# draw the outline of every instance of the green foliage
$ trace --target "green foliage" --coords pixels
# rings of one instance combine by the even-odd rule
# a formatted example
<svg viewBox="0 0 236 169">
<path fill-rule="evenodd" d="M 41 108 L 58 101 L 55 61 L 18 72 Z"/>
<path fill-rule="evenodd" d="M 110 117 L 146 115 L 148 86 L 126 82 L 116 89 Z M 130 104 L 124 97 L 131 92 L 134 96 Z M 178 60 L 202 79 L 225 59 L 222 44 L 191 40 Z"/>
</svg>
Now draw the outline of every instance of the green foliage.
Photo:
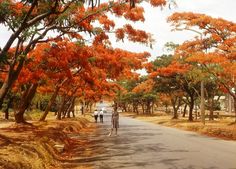
<svg viewBox="0 0 236 169">
<path fill-rule="evenodd" d="M 6 17 L 10 14 L 10 8 L 9 10 L 10 5 L 9 1 L 4 0 L 4 2 L 3 0 L 0 4 L 0 23 L 3 23 L 4 22 Z"/>
<path fill-rule="evenodd" d="M 8 58 L 7 54 L 3 54 L 0 58 L 0 66 L 4 66 Z"/>
<path fill-rule="evenodd" d="M 151 93 L 148 93 L 143 95 L 143 99 L 147 101 L 154 101 L 158 98 L 157 97 L 155 94 Z"/>
<path fill-rule="evenodd" d="M 88 57 L 88 61 L 91 63 L 97 62 L 96 61 L 96 57 L 90 57 L 89 59 Z"/>
<path fill-rule="evenodd" d="M 38 110 L 44 111 L 51 97 L 51 95 L 37 93 L 34 98 L 32 102 L 32 103 L 31 107 L 33 108 L 40 109 Z"/>
<path fill-rule="evenodd" d="M 95 34 L 99 34 L 103 32 L 104 32 L 102 28 L 98 27 L 96 27 L 93 29 L 93 33 Z"/>
<path fill-rule="evenodd" d="M 117 93 L 116 102 L 122 107 L 127 107 L 124 105 L 129 105 L 133 106 L 133 110 L 136 111 L 138 111 L 138 105 L 146 105 L 145 110 L 143 108 L 143 111 L 146 111 L 142 113 L 150 113 L 151 111 L 151 104 L 155 102 L 157 99 L 156 93 L 152 90 L 148 92 L 143 92 L 142 90 L 139 92 L 134 92 L 133 89 L 135 88 L 144 82 L 145 82 L 148 80 L 149 80 L 147 76 L 142 76 L 137 80 L 133 79 L 131 80 L 127 80 L 119 81 L 119 84 L 128 91 L 126 92 L 118 91 Z"/>
<path fill-rule="evenodd" d="M 25 119 L 28 120 L 39 120 L 43 112 L 41 110 L 37 109 L 33 109 L 31 110 L 26 112 L 25 115 Z"/>
<path fill-rule="evenodd" d="M 130 79 L 128 80 L 127 78 L 126 80 L 118 81 L 117 83 L 128 91 L 130 92 L 135 86 L 137 86 L 138 81 L 137 81 L 134 79 Z"/>
<path fill-rule="evenodd" d="M 175 51 L 175 50 L 179 45 L 180 44 L 176 44 L 172 42 L 167 42 L 164 47 L 164 48 L 167 52 L 171 52 Z"/>
<path fill-rule="evenodd" d="M 172 61 L 173 59 L 173 55 L 169 55 L 163 54 L 165 55 L 162 55 L 156 58 L 152 63 L 153 64 L 155 68 L 165 67 L 169 65 Z"/>
</svg>

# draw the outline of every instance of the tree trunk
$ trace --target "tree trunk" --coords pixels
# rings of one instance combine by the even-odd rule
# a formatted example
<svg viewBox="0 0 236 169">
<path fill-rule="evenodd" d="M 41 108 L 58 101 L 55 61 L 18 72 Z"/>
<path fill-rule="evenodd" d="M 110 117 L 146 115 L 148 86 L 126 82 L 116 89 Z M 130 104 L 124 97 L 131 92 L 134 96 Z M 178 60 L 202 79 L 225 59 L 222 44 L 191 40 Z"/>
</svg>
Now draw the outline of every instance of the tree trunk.
<svg viewBox="0 0 236 169">
<path fill-rule="evenodd" d="M 176 98 L 172 98 L 171 101 L 172 106 L 173 110 L 173 115 L 172 119 L 178 119 L 178 108 L 176 106 L 176 102 L 177 104 L 178 97 L 174 97 Z"/>
<path fill-rule="evenodd" d="M 57 120 L 61 120 L 63 118 L 61 116 L 62 112 L 58 111 L 60 112 L 57 112 L 56 120 L 57 118 Z"/>
<path fill-rule="evenodd" d="M 67 114 L 67 118 L 70 118 L 70 112 L 72 112 L 73 117 L 75 117 L 74 113 L 74 109 L 76 97 L 74 96 L 69 107 Z"/>
<path fill-rule="evenodd" d="M 74 99 L 70 99 L 69 104 L 67 107 L 66 109 L 65 107 L 65 112 L 64 110 L 65 116 L 63 117 L 67 116 L 65 117 L 70 118 L 70 114 L 72 105 L 72 100 Z"/>
<path fill-rule="evenodd" d="M 26 123 L 25 119 L 24 118 L 24 112 L 23 114 L 21 110 L 18 111 L 20 112 L 15 113 L 14 117 L 15 115 L 15 122 L 18 123 Z"/>
<path fill-rule="evenodd" d="M 147 114 L 149 114 L 150 116 L 151 112 L 151 108 L 150 101 L 147 101 L 146 104 L 146 108 Z"/>
<path fill-rule="evenodd" d="M 51 98 L 50 97 L 50 101 L 49 101 L 47 106 L 45 110 L 43 115 L 41 117 L 39 121 L 45 121 L 46 117 L 50 110 L 52 106 L 55 101 L 57 96 L 60 89 L 60 87 L 58 86 L 56 86 L 55 90 Z"/>
<path fill-rule="evenodd" d="M 234 98 L 234 106 L 235 118 L 235 124 L 236 122 L 236 96 L 232 98 Z"/>
<path fill-rule="evenodd" d="M 178 119 L 178 112 L 180 105 L 181 107 L 182 97 L 177 96 L 175 99 L 171 99 L 172 104 L 174 112 L 173 119 Z"/>
<path fill-rule="evenodd" d="M 2 109 L 2 105 L 4 101 L 4 99 L 6 96 L 10 88 L 12 82 L 13 84 L 13 81 L 11 81 L 9 75 L 8 76 L 4 82 L 0 90 L 0 109 Z"/>
<path fill-rule="evenodd" d="M 194 107 L 191 103 L 189 106 L 189 116 L 188 120 L 191 121 L 193 121 L 193 109 Z"/>
<path fill-rule="evenodd" d="M 12 104 L 13 99 L 14 98 L 10 96 L 10 97 L 6 106 L 6 107 L 4 111 L 5 115 L 5 119 L 8 120 L 9 118 L 9 109 Z"/>
<path fill-rule="evenodd" d="M 68 108 L 65 108 L 63 116 L 63 118 L 68 117 L 66 118 L 70 118 L 70 114 L 71 104 L 70 102 L 69 106 L 66 107 Z"/>
<path fill-rule="evenodd" d="M 174 110 L 172 119 L 178 119 L 178 111 L 175 107 L 173 110 Z"/>
<path fill-rule="evenodd" d="M 141 107 L 142 105 L 142 111 L 144 115 L 145 113 L 145 106 L 142 100 Z"/>
<path fill-rule="evenodd" d="M 37 101 L 36 104 L 36 109 L 39 109 L 39 101 Z"/>
<path fill-rule="evenodd" d="M 210 111 L 209 118 L 210 121 L 214 120 L 214 100 L 215 99 L 211 98 L 209 100 L 209 107 Z"/>
<path fill-rule="evenodd" d="M 67 114 L 68 117 L 68 111 L 69 113 L 72 99 L 69 95 L 68 98 L 65 98 L 64 106 L 62 112 L 63 112 L 62 115 L 63 113 L 63 118 L 65 118 Z"/>
<path fill-rule="evenodd" d="M 21 99 L 19 108 L 18 110 L 15 114 L 15 122 L 18 123 L 26 123 L 24 119 L 24 114 L 26 110 L 29 106 L 32 100 L 35 95 L 38 85 L 39 84 L 32 84 L 24 93 Z"/>
<path fill-rule="evenodd" d="M 132 103 L 132 112 L 136 113 L 135 112 L 135 105 L 133 101 Z"/>
<path fill-rule="evenodd" d="M 202 79 L 201 84 L 201 101 L 200 106 L 201 116 L 201 120 L 204 126 L 205 124 L 205 103 L 204 88 L 204 82 Z"/>
<path fill-rule="evenodd" d="M 139 104 L 135 105 L 135 110 L 138 116 L 139 113 L 138 106 L 138 105 Z"/>
<path fill-rule="evenodd" d="M 189 110 L 189 116 L 188 120 L 191 121 L 193 121 L 193 114 L 194 102 L 194 98 L 192 97 L 190 97 Z"/>
<path fill-rule="evenodd" d="M 61 113 L 62 115 L 62 119 L 66 117 L 67 113 L 67 111 L 65 110 Z"/>
<path fill-rule="evenodd" d="M 182 117 L 185 117 L 186 115 L 187 104 L 185 104 Z"/>
<path fill-rule="evenodd" d="M 61 120 L 61 116 L 65 106 L 66 100 L 65 95 L 62 100 L 60 108 L 57 114 L 57 119 L 60 120 Z"/>
<path fill-rule="evenodd" d="M 81 114 L 84 115 L 84 102 L 82 100 L 81 105 Z"/>
<path fill-rule="evenodd" d="M 138 104 L 134 102 L 133 103 L 133 112 L 135 112 L 138 116 L 139 113 L 138 108 Z"/>
<path fill-rule="evenodd" d="M 71 111 L 68 111 L 67 114 L 67 118 L 68 118 L 72 117 L 70 115 Z"/>
<path fill-rule="evenodd" d="M 9 91 L 12 87 L 12 86 L 18 77 L 21 70 L 24 64 L 24 59 L 21 59 L 19 62 L 18 66 L 17 66 L 16 70 L 14 70 L 14 66 L 10 66 L 9 71 L 5 80 L 3 83 L 3 84 L 0 90 L 0 108 L 1 110 L 4 99 Z"/>
<path fill-rule="evenodd" d="M 9 120 L 9 108 L 6 108 L 4 111 L 5 115 L 5 119 L 8 120 Z"/>
<path fill-rule="evenodd" d="M 92 113 L 92 109 L 93 103 L 91 102 L 89 106 L 89 110 L 90 112 L 88 113 Z"/>
<path fill-rule="evenodd" d="M 154 114 L 154 101 L 151 106 L 151 113 Z"/>
</svg>

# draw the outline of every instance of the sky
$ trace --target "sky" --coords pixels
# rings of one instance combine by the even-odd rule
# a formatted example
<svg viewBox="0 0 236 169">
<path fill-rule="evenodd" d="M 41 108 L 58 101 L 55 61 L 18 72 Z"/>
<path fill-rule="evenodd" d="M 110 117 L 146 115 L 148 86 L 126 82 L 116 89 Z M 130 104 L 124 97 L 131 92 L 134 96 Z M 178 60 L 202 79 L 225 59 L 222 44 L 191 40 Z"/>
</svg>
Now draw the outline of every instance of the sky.
<svg viewBox="0 0 236 169">
<path fill-rule="evenodd" d="M 149 4 L 145 4 L 145 15 L 146 19 L 145 23 L 139 24 L 139 28 L 151 33 L 156 42 L 153 46 L 153 50 L 148 47 L 145 47 L 145 45 L 139 45 L 132 43 L 127 43 L 127 41 L 124 43 L 114 43 L 115 46 L 131 50 L 137 52 L 141 52 L 145 50 L 151 53 L 151 60 L 155 59 L 156 57 L 161 55 L 165 52 L 163 49 L 165 43 L 170 42 L 178 43 L 178 44 L 182 43 L 186 40 L 191 39 L 198 34 L 188 31 L 177 31 L 173 32 L 171 31 L 172 27 L 168 24 L 166 20 L 168 16 L 169 16 L 175 12 L 190 12 L 206 14 L 215 18 L 222 18 L 236 23 L 236 9 L 235 11 L 236 4 L 236 0 L 176 0 L 178 7 L 170 9 L 166 8 L 162 10 L 159 8 L 152 8 Z"/>
<path fill-rule="evenodd" d="M 202 13 L 216 18 L 220 17 L 231 21 L 236 22 L 236 9 L 235 11 L 236 4 L 236 0 L 176 0 L 178 7 L 170 9 L 169 8 L 165 8 L 161 10 L 160 8 L 155 8 L 146 3 L 143 4 L 145 11 L 145 17 L 146 19 L 144 23 L 138 22 L 137 24 L 136 22 L 137 28 L 142 29 L 152 34 L 156 42 L 153 46 L 153 49 L 144 45 L 137 44 L 131 43 L 127 41 L 123 42 L 116 42 L 113 38 L 112 43 L 115 47 L 117 47 L 135 52 L 139 52 L 148 51 L 151 55 L 151 60 L 155 59 L 156 57 L 161 55 L 164 51 L 163 50 L 164 44 L 168 42 L 181 43 L 188 39 L 189 39 L 197 35 L 192 32 L 171 32 L 171 26 L 166 21 L 167 17 L 171 15 L 172 13 L 177 12 L 189 12 Z M 0 47 L 3 47 L 10 35 L 6 28 L 0 25 Z"/>
</svg>

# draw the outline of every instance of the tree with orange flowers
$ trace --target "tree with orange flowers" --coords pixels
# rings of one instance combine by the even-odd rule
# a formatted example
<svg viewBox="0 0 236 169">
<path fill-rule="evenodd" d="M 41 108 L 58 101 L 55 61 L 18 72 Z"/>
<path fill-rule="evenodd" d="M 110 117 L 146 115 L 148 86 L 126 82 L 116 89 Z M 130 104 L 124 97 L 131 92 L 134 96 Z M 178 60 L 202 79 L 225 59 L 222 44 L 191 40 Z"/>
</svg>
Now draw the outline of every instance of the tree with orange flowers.
<svg viewBox="0 0 236 169">
<path fill-rule="evenodd" d="M 142 1 L 137 2 L 132 0 L 128 1 L 117 1 L 100 3 L 100 1 L 88 0 L 88 5 L 83 2 L 76 0 L 70 0 L 66 1 L 62 0 L 49 1 L 33 0 L 23 0 L 19 1 L 7 0 L 0 0 L 0 23 L 6 26 L 12 33 L 4 46 L 0 52 L 1 69 L 4 74 L 3 78 L 1 80 L 2 83 L 0 91 L 0 108 L 6 95 L 12 87 L 14 83 L 17 79 L 29 56 L 29 52 L 33 50 L 37 44 L 45 42 L 52 42 L 55 40 L 59 40 L 63 37 L 68 37 L 72 40 L 86 43 L 85 42 L 86 37 L 80 33 L 86 33 L 98 40 L 106 39 L 109 44 L 107 33 L 113 29 L 118 39 L 123 39 L 127 38 L 131 41 L 145 43 L 149 44 L 153 41 L 150 35 L 144 31 L 136 29 L 131 25 L 127 24 L 120 28 L 115 28 L 115 22 L 109 18 L 108 12 L 117 17 L 123 17 L 127 20 L 134 21 L 144 21 L 143 15 L 144 11 L 142 7 L 139 5 Z M 153 0 L 149 2 L 154 6 L 165 6 L 167 2 L 164 0 Z M 57 32 L 55 34 L 50 36 L 51 31 Z M 96 22 L 100 23 L 98 27 L 94 24 Z"/>
<path fill-rule="evenodd" d="M 23 91 L 23 93 L 30 93 L 29 98 L 23 95 L 22 100 L 19 104 L 17 110 L 15 114 L 16 122 L 24 122 L 23 114 L 28 107 L 33 97 L 36 92 L 37 87 L 40 86 L 52 83 L 59 83 L 54 86 L 62 83 L 64 77 L 68 77 L 65 79 L 70 79 L 72 75 L 71 69 L 75 69 L 75 65 L 79 69 L 82 64 L 78 66 L 78 61 L 83 58 L 77 57 L 76 49 L 79 50 L 81 49 L 75 47 L 74 43 L 71 43 L 66 40 L 60 41 L 56 44 L 51 45 L 46 43 L 38 46 L 38 48 L 30 53 L 29 59 L 30 59 L 22 71 L 18 79 L 19 86 L 24 85 L 28 86 L 27 90 Z"/>
<path fill-rule="evenodd" d="M 193 111 L 195 104 L 196 99 L 197 101 L 199 90 L 199 81 L 195 81 L 196 77 L 192 75 L 194 75 L 194 66 L 188 63 L 183 62 L 180 58 L 179 60 L 175 55 L 165 55 L 158 57 L 155 61 L 151 63 L 151 66 L 149 66 L 148 70 L 150 74 L 150 77 L 154 79 L 156 84 L 155 86 L 157 92 L 161 93 L 161 95 L 167 96 L 170 98 L 174 113 L 174 117 L 172 118 L 178 118 L 178 109 L 184 104 L 186 105 L 184 110 L 186 110 L 186 106 L 190 107 L 189 108 L 189 121 L 193 121 Z"/>
<path fill-rule="evenodd" d="M 180 64 L 174 61 L 173 62 L 173 56 L 169 55 L 171 56 L 163 56 L 159 58 L 157 58 L 155 62 L 152 64 L 154 64 L 154 68 L 152 72 L 150 72 L 150 78 L 152 78 L 155 82 L 155 91 L 159 93 L 161 95 L 168 96 L 169 99 L 173 109 L 173 118 L 176 119 L 178 118 L 178 112 L 179 108 L 182 104 L 184 93 L 182 90 L 182 87 L 180 83 L 182 78 L 182 75 L 188 70 L 186 66 Z M 162 65 L 159 63 L 164 63 L 167 65 Z M 172 58 L 171 60 L 168 59 Z M 164 61 L 167 60 L 166 62 Z"/>
<path fill-rule="evenodd" d="M 154 112 L 153 108 L 156 100 L 156 96 L 154 92 L 153 94 L 154 82 L 152 79 L 149 79 L 142 82 L 135 87 L 133 88 L 132 92 L 140 96 L 140 98 L 139 103 L 140 103 L 142 108 L 143 114 L 152 114 Z"/>
<path fill-rule="evenodd" d="M 190 30 L 196 32 L 197 36 L 192 40 L 187 41 L 180 46 L 176 53 L 179 57 L 181 56 L 186 62 L 193 63 L 198 63 L 201 67 L 203 71 L 208 73 L 218 84 L 221 88 L 232 96 L 234 100 L 234 107 L 236 111 L 236 94 L 235 90 L 236 86 L 235 79 L 235 64 L 236 52 L 235 48 L 236 40 L 236 24 L 221 18 L 214 18 L 203 14 L 199 14 L 188 12 L 183 13 L 176 13 L 169 17 L 169 22 L 171 22 L 175 30 Z"/>
<path fill-rule="evenodd" d="M 114 86 L 109 80 L 115 80 L 133 75 L 133 70 L 142 68 L 142 62 L 147 60 L 149 53 L 134 53 L 119 49 L 114 49 L 100 43 L 104 40 L 103 38 L 99 40 L 95 39 L 96 44 L 90 46 L 79 43 L 71 42 L 67 39 L 63 39 L 55 41 L 52 43 L 44 43 L 37 45 L 36 49 L 29 53 L 29 59 L 25 66 L 21 72 L 17 82 L 18 89 L 22 89 L 22 86 L 27 86 L 26 90 L 20 91 L 22 95 L 20 103 L 19 103 L 15 114 L 16 122 L 19 123 L 24 122 L 24 112 L 29 106 L 33 97 L 37 91 L 37 88 L 40 87 L 40 91 L 44 87 L 48 92 L 53 94 L 50 99 L 43 115 L 40 120 L 45 120 L 46 117 L 52 106 L 55 102 L 58 95 L 62 98 L 62 102 L 60 104 L 58 112 L 58 119 L 59 119 L 69 113 L 72 108 L 76 98 L 81 96 L 79 93 L 75 94 L 79 91 L 83 91 L 83 97 L 94 102 L 100 100 L 102 96 L 112 95 L 115 91 Z"/>
</svg>

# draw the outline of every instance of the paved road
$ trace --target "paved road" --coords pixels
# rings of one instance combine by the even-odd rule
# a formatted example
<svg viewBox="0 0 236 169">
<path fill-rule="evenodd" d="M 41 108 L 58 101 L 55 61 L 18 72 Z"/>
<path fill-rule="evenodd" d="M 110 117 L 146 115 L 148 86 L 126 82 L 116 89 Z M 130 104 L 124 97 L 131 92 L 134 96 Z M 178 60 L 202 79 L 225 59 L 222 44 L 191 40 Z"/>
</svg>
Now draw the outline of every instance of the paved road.
<svg viewBox="0 0 236 169">
<path fill-rule="evenodd" d="M 105 124 L 98 124 L 98 130 L 90 135 L 79 135 L 81 140 L 87 140 L 89 144 L 87 146 L 78 148 L 78 156 L 68 162 L 65 166 L 72 168 L 74 167 L 85 166 L 96 169 L 236 169 L 236 141 L 226 141 L 198 135 L 194 133 L 171 128 L 164 127 L 146 122 L 144 122 L 126 117 L 120 117 L 120 123 L 119 136 L 107 137 L 110 120 L 110 116 L 105 116 Z M 91 155 L 91 150 L 94 154 Z"/>
</svg>

